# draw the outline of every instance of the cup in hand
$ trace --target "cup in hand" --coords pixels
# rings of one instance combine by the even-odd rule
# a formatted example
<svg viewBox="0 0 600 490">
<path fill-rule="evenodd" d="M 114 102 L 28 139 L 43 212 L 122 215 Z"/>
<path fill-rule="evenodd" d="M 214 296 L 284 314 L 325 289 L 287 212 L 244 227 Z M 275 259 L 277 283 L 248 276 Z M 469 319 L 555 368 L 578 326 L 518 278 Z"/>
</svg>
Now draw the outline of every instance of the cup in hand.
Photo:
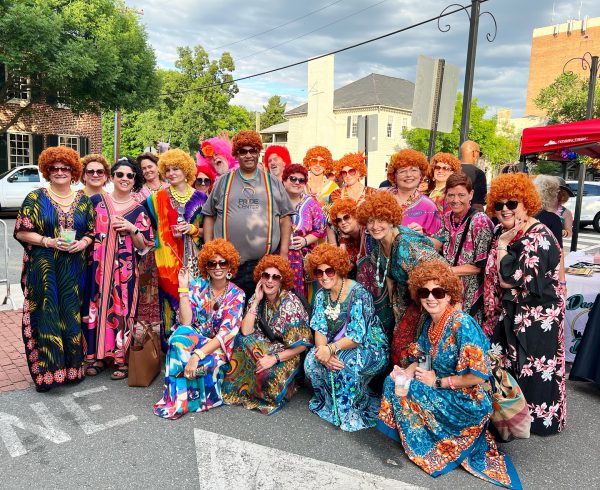
<svg viewBox="0 0 600 490">
<path fill-rule="evenodd" d="M 65 241 L 66 243 L 70 243 L 74 241 L 75 240 L 76 232 L 74 229 L 67 228 L 63 228 L 61 227 L 60 231 L 60 235 L 61 239 Z"/>
</svg>

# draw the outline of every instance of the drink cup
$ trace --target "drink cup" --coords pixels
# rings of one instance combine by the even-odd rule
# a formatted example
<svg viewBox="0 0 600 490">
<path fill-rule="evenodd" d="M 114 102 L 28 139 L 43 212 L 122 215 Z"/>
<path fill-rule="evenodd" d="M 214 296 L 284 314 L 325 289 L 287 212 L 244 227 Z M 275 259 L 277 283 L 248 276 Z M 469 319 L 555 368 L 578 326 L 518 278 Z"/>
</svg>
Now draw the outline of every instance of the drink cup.
<svg viewBox="0 0 600 490">
<path fill-rule="evenodd" d="M 395 381 L 395 392 L 397 396 L 402 397 L 407 395 L 411 380 L 407 377 L 403 375 L 397 375 Z"/>
<path fill-rule="evenodd" d="M 61 227 L 60 231 L 60 235 L 61 239 L 65 241 L 66 243 L 70 243 L 74 241 L 75 240 L 76 232 L 74 229 L 67 228 L 63 228 Z"/>
</svg>

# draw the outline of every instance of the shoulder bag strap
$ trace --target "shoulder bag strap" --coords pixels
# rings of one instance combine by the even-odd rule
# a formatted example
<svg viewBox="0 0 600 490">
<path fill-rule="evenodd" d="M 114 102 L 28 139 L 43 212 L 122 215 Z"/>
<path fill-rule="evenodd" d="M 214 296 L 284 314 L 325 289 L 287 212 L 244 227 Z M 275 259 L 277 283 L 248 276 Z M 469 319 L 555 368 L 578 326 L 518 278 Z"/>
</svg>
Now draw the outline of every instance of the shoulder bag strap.
<svg viewBox="0 0 600 490">
<path fill-rule="evenodd" d="M 464 230 L 459 244 L 456 250 L 455 255 L 453 262 L 453 266 L 457 266 L 458 261 L 459 259 L 460 253 L 462 250 L 469 228 L 470 223 L 474 213 L 471 213 L 467 220 L 465 224 Z"/>
</svg>

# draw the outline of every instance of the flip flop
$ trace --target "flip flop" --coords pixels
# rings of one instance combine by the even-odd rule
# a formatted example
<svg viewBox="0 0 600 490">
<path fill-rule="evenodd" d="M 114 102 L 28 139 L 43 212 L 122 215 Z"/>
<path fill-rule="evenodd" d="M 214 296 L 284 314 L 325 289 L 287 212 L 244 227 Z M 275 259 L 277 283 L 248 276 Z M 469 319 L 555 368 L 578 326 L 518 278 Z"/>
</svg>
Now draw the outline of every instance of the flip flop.
<svg viewBox="0 0 600 490">
<path fill-rule="evenodd" d="M 86 376 L 96 376 L 102 372 L 106 369 L 106 365 L 105 363 L 101 361 L 96 361 L 98 362 L 87 366 L 86 369 Z"/>
<path fill-rule="evenodd" d="M 128 376 L 128 368 L 126 367 L 121 367 L 115 371 L 111 374 L 111 379 L 114 380 L 122 380 L 127 378 Z"/>
</svg>

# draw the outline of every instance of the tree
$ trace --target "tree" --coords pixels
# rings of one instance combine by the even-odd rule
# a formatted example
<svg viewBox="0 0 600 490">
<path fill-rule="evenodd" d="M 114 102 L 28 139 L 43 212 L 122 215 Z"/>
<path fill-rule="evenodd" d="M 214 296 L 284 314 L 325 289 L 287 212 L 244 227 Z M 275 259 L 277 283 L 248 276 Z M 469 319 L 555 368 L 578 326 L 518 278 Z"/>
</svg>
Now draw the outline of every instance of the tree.
<svg viewBox="0 0 600 490">
<path fill-rule="evenodd" d="M 8 79 L 0 88 L 0 104 L 10 99 L 15 86 L 30 90 L 31 97 L 0 132 L 12 125 L 36 102 L 43 101 L 52 105 L 65 104 L 74 112 L 99 112 L 119 108 L 129 110 L 143 109 L 151 104 L 158 92 L 158 80 L 155 73 L 155 55 L 148 43 L 146 34 L 135 14 L 126 8 L 122 0 L 5 0 L 0 7 L 0 64 L 4 65 Z"/>
<path fill-rule="evenodd" d="M 276 95 L 272 96 L 268 99 L 267 105 L 263 106 L 264 112 L 261 114 L 260 125 L 261 130 L 276 124 L 281 123 L 285 121 L 283 114 L 285 113 L 286 103 L 281 102 L 281 97 Z"/>
<path fill-rule="evenodd" d="M 486 160 L 495 166 L 508 162 L 512 162 L 518 159 L 519 140 L 510 128 L 502 128 L 498 131 L 496 117 L 485 119 L 486 106 L 478 106 L 477 99 L 472 99 L 469 138 L 479 144 Z M 460 129 L 462 110 L 462 94 L 458 93 L 455 107 L 452 131 L 451 133 L 444 133 L 438 132 L 435 147 L 435 152 L 445 152 L 458 154 L 460 138 Z M 430 130 L 416 128 L 409 130 L 404 130 L 403 135 L 411 148 L 427 153 L 429 145 Z"/>
<path fill-rule="evenodd" d="M 534 100 L 535 105 L 540 109 L 545 111 L 549 119 L 549 124 L 565 123 L 583 120 L 587 119 L 586 111 L 587 107 L 588 91 L 589 82 L 572 72 L 565 72 L 558 76 L 552 84 L 542 89 L 538 95 Z M 600 115 L 600 90 L 596 81 L 596 87 L 594 105 L 594 112 L 596 116 Z"/>
</svg>

